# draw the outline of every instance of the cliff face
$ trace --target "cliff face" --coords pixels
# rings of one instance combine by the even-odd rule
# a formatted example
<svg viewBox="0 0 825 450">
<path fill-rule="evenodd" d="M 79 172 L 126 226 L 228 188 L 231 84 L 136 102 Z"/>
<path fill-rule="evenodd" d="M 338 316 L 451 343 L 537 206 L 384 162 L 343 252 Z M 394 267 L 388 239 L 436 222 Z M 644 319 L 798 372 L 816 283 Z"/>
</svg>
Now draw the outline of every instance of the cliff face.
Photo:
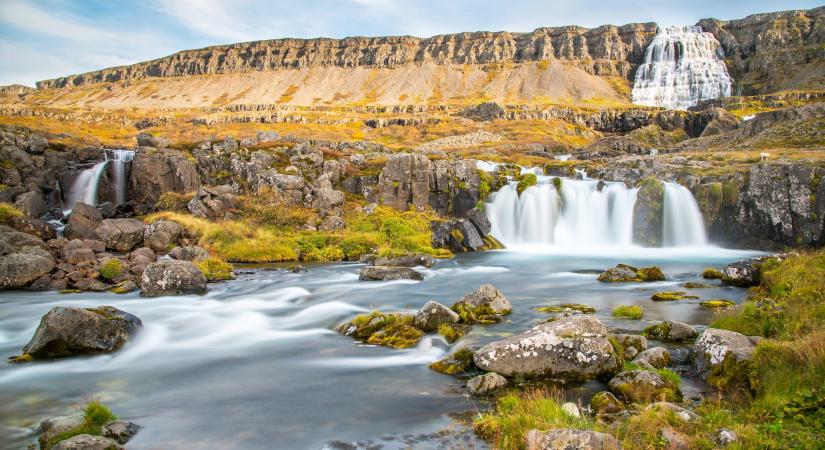
<svg viewBox="0 0 825 450">
<path fill-rule="evenodd" d="M 737 84 L 738 94 L 751 95 L 797 88 L 822 88 L 825 84 L 825 6 L 813 9 L 751 15 L 741 20 L 722 21 L 714 19 L 705 19 L 697 23 L 706 31 L 713 33 L 720 42 L 726 54 L 729 69 Z"/>
<path fill-rule="evenodd" d="M 482 32 L 441 35 L 423 39 L 409 36 L 364 38 L 360 37 L 340 39 L 284 39 L 249 42 L 184 51 L 155 60 L 39 82 L 37 88 L 56 88 L 102 82 L 112 82 L 157 77 L 237 73 L 243 72 L 322 67 L 356 68 L 391 68 L 415 64 L 478 64 L 515 63 L 553 59 L 576 61 L 577 65 L 592 74 L 629 76 L 635 64 L 642 60 L 645 48 L 656 32 L 656 24 L 628 24 L 620 27 L 608 25 L 593 29 L 577 27 L 540 28 L 530 33 Z"/>
</svg>

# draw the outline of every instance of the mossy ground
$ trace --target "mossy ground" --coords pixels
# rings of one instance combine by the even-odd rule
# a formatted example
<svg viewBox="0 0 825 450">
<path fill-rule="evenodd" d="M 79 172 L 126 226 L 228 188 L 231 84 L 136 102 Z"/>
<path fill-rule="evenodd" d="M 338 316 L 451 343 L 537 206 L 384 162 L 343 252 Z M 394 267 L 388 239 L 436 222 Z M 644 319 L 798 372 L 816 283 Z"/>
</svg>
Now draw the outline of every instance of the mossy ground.
<svg viewBox="0 0 825 450">
<path fill-rule="evenodd" d="M 84 419 L 81 425 L 73 429 L 58 434 L 48 441 L 44 449 L 50 449 L 61 441 L 65 440 L 78 435 L 85 434 L 97 436 L 101 436 L 101 429 L 107 422 L 118 419 L 108 407 L 96 401 L 92 401 L 85 406 L 84 411 Z"/>
</svg>

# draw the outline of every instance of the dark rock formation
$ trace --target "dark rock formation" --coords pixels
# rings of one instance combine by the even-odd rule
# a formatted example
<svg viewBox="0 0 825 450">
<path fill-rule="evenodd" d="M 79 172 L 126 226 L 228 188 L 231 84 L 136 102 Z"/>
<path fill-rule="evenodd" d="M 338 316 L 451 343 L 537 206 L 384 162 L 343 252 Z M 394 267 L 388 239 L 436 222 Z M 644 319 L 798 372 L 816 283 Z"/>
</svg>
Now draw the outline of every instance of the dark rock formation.
<svg viewBox="0 0 825 450">
<path fill-rule="evenodd" d="M 200 185 L 196 165 L 181 152 L 170 149 L 161 150 L 149 147 L 141 147 L 136 153 L 132 163 L 129 188 L 130 198 L 133 202 L 154 206 L 161 194 L 168 192 L 176 192 L 181 193 L 197 191 Z"/>
</svg>

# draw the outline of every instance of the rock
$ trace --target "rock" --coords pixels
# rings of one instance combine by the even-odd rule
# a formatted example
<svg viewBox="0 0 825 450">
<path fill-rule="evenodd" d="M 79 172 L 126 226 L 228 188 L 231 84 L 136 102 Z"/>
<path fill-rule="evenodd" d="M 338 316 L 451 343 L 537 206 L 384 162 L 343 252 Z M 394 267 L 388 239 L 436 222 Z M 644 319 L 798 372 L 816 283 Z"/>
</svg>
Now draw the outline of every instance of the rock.
<svg viewBox="0 0 825 450">
<path fill-rule="evenodd" d="M 618 334 L 614 335 L 621 345 L 624 351 L 623 359 L 631 360 L 641 352 L 647 349 L 648 345 L 647 340 L 644 336 L 629 334 Z"/>
<path fill-rule="evenodd" d="M 107 218 L 114 218 L 117 213 L 117 208 L 115 204 L 111 202 L 104 202 L 98 206 L 99 211 L 100 210 L 102 217 Z"/>
<path fill-rule="evenodd" d="M 600 391 L 591 398 L 590 407 L 591 411 L 595 414 L 597 418 L 605 419 L 614 417 L 625 410 L 624 403 L 617 398 L 610 391 Z"/>
<path fill-rule="evenodd" d="M 618 440 L 609 434 L 589 430 L 571 429 L 555 429 L 543 432 L 535 429 L 527 431 L 526 440 L 527 450 L 557 450 L 561 449 L 594 450 L 620 450 L 620 444 Z"/>
<path fill-rule="evenodd" d="M 453 224 L 453 233 L 458 233 L 457 239 L 459 240 L 464 248 L 469 251 L 476 251 L 480 250 L 484 247 L 485 243 L 482 239 L 477 229 L 469 219 L 460 219 Z"/>
<path fill-rule="evenodd" d="M 634 242 L 640 245 L 657 247 L 662 245 L 663 241 L 662 231 L 663 227 L 662 223 L 664 200 L 664 183 L 653 177 L 648 177 L 640 183 L 633 212 L 633 230 Z"/>
<path fill-rule="evenodd" d="M 383 281 L 405 279 L 423 281 L 423 275 L 419 272 L 407 267 L 366 266 L 362 268 L 359 277 L 360 280 L 365 281 Z"/>
<path fill-rule="evenodd" d="M 410 348 L 416 345 L 424 335 L 424 332 L 415 327 L 402 322 L 398 321 L 380 329 L 369 336 L 367 343 L 375 345 L 380 345 L 398 349 Z"/>
<path fill-rule="evenodd" d="M 437 331 L 440 325 L 446 323 L 458 323 L 460 319 L 458 314 L 447 307 L 435 301 L 428 301 L 414 316 L 413 324 L 418 328 L 426 332 Z"/>
<path fill-rule="evenodd" d="M 582 414 L 579 408 L 575 403 L 570 402 L 566 402 L 561 405 L 562 411 L 570 417 L 579 418 L 583 415 Z"/>
<path fill-rule="evenodd" d="M 626 264 L 618 264 L 617 266 L 607 269 L 598 277 L 598 281 L 603 282 L 641 282 L 660 281 L 665 280 L 665 276 L 662 272 L 660 268 L 653 266 L 640 269 Z"/>
<path fill-rule="evenodd" d="M 478 208 L 474 208 L 467 212 L 467 218 L 475 227 L 482 238 L 487 236 L 491 230 L 491 224 L 484 211 Z"/>
<path fill-rule="evenodd" d="M 38 218 L 47 212 L 48 209 L 41 193 L 39 192 L 30 191 L 20 195 L 15 200 L 14 207 L 22 212 L 27 216 L 33 218 Z"/>
<path fill-rule="evenodd" d="M 183 228 L 178 224 L 174 222 L 165 220 L 158 220 L 145 227 L 143 239 L 145 246 L 156 252 L 167 252 L 170 248 L 175 245 L 183 232 Z"/>
<path fill-rule="evenodd" d="M 732 263 L 726 266 L 722 272 L 722 283 L 729 284 L 741 287 L 749 287 L 759 285 L 761 278 L 761 269 L 762 261 L 758 259 L 748 259 Z"/>
<path fill-rule="evenodd" d="M 694 328 L 687 324 L 680 322 L 667 320 L 660 323 L 645 328 L 644 333 L 647 338 L 658 340 L 664 342 L 677 342 L 684 341 L 695 338 L 698 334 Z"/>
<path fill-rule="evenodd" d="M 197 195 L 191 199 L 187 206 L 193 216 L 214 220 L 225 219 L 229 211 L 236 208 L 238 201 L 233 188 L 228 185 L 213 187 L 202 187 L 198 190 Z"/>
<path fill-rule="evenodd" d="M 375 257 L 371 264 L 378 266 L 403 267 L 414 267 L 419 266 L 430 267 L 434 264 L 435 260 L 432 256 L 424 254 L 411 254 L 393 258 L 383 257 Z"/>
<path fill-rule="evenodd" d="M 492 120 L 504 117 L 506 113 L 503 107 L 497 103 L 493 102 L 484 102 L 477 105 L 466 108 L 459 114 L 463 117 L 478 121 L 492 121 Z"/>
<path fill-rule="evenodd" d="M 207 280 L 203 273 L 192 262 L 177 260 L 165 260 L 149 264 L 143 272 L 141 280 L 141 295 L 153 297 L 158 296 L 190 294 L 204 294 L 207 290 Z"/>
<path fill-rule="evenodd" d="M 141 221 L 133 219 L 104 219 L 100 224 L 95 231 L 96 236 L 105 243 L 106 249 L 124 252 L 130 251 L 143 241 L 146 225 Z"/>
<path fill-rule="evenodd" d="M 716 441 L 719 445 L 724 447 L 730 445 L 738 440 L 736 433 L 730 430 L 724 428 L 717 431 L 716 437 Z"/>
<path fill-rule="evenodd" d="M 648 410 L 666 410 L 671 412 L 679 419 L 684 422 L 690 422 L 698 420 L 700 416 L 694 412 L 674 403 L 661 401 L 652 403 L 645 408 Z"/>
<path fill-rule="evenodd" d="M 507 376 L 544 377 L 575 379 L 591 379 L 616 370 L 620 360 L 609 340 L 607 330 L 599 320 L 591 316 L 573 316 L 556 321 L 541 324 L 526 332 L 502 340 L 491 342 L 474 353 L 474 361 L 478 367 Z"/>
<path fill-rule="evenodd" d="M 99 210 L 92 206 L 81 202 L 77 202 L 74 207 L 67 222 L 64 235 L 68 239 L 97 239 L 95 231 L 100 223 L 103 219 Z"/>
<path fill-rule="evenodd" d="M 100 436 L 96 436 L 85 434 L 81 434 L 60 442 L 51 449 L 56 450 L 123 450 L 124 448 L 114 440 Z"/>
<path fill-rule="evenodd" d="M 88 354 L 110 353 L 118 350 L 133 337 L 142 324 L 139 318 L 111 306 L 93 308 L 54 307 L 43 317 L 34 335 L 28 344 L 23 347 L 23 353 L 35 359 L 49 359 Z"/>
<path fill-rule="evenodd" d="M 633 360 L 633 362 L 645 361 L 653 367 L 659 369 L 666 367 L 670 361 L 670 353 L 665 347 L 654 347 L 643 351 L 636 356 Z"/>
<path fill-rule="evenodd" d="M 437 372 L 449 375 L 454 375 L 467 374 L 473 372 L 476 368 L 474 362 L 474 355 L 473 351 L 467 348 L 461 348 L 429 366 L 431 369 Z"/>
<path fill-rule="evenodd" d="M 491 394 L 503 388 L 508 384 L 507 379 L 500 375 L 492 372 L 480 375 L 474 377 L 467 382 L 467 390 L 469 394 L 476 396 L 483 396 Z"/>
<path fill-rule="evenodd" d="M 699 298 L 698 296 L 688 295 L 682 291 L 664 291 L 655 293 L 651 296 L 651 300 L 656 301 L 676 301 L 686 299 L 695 299 Z"/>
<path fill-rule="evenodd" d="M 678 387 L 674 385 L 657 373 L 652 371 L 644 370 L 634 370 L 621 372 L 611 379 L 608 384 L 612 392 L 620 395 L 629 402 L 637 402 L 646 403 L 655 400 L 660 400 L 677 401 L 681 399 L 681 394 Z"/>
<path fill-rule="evenodd" d="M 719 270 L 714 268 L 707 268 L 702 272 L 702 277 L 706 279 L 720 279 L 723 277 L 723 273 Z"/>
<path fill-rule="evenodd" d="M 490 284 L 485 284 L 476 289 L 475 291 L 456 302 L 452 308 L 461 318 L 462 322 L 469 323 L 484 322 L 490 320 L 495 321 L 500 320 L 500 316 L 511 313 L 512 307 L 509 301 L 500 291 Z"/>
<path fill-rule="evenodd" d="M 183 246 L 173 248 L 168 255 L 177 260 L 188 261 L 197 261 L 209 258 L 209 252 L 205 249 L 199 246 Z"/>
<path fill-rule="evenodd" d="M 345 223 L 343 219 L 337 216 L 331 215 L 323 219 L 318 229 L 320 231 L 334 231 L 343 229 L 345 227 Z"/>
<path fill-rule="evenodd" d="M 135 261 L 139 258 L 143 258 L 146 262 L 155 262 L 157 258 L 155 252 L 150 248 L 146 247 L 142 247 L 134 250 L 129 254 L 129 258 L 131 261 Z"/>
<path fill-rule="evenodd" d="M 65 260 L 70 264 L 77 265 L 81 264 L 85 262 L 96 262 L 96 256 L 93 250 L 87 247 L 71 249 L 64 251 L 65 256 Z"/>
<path fill-rule="evenodd" d="M 169 143 L 167 139 L 160 137 L 155 137 L 149 133 L 143 132 L 136 136 L 137 145 L 140 147 L 167 148 Z"/>
<path fill-rule="evenodd" d="M 11 227 L 21 232 L 32 235 L 44 240 L 54 239 L 57 235 L 56 230 L 48 223 L 42 220 L 29 217 L 22 216 L 12 218 L 8 224 Z"/>
<path fill-rule="evenodd" d="M 45 420 L 40 423 L 40 433 L 38 440 L 41 448 L 46 448 L 49 441 L 59 434 L 73 429 L 83 424 L 84 418 L 82 413 L 78 413 L 69 415 L 50 418 Z"/>
<path fill-rule="evenodd" d="M 332 213 L 338 208 L 342 207 L 344 203 L 345 197 L 342 192 L 329 188 L 325 188 L 321 189 L 315 189 L 313 192 L 312 208 L 318 212 L 321 217 L 325 217 L 330 214 L 337 215 Z"/>
<path fill-rule="evenodd" d="M 104 425 L 101 430 L 103 436 L 110 439 L 114 440 L 120 444 L 125 444 L 139 431 L 141 427 L 134 423 L 121 420 L 113 420 Z"/>
<path fill-rule="evenodd" d="M 44 275 L 50 273 L 55 266 L 55 261 L 49 254 L 41 249 L 39 249 L 41 253 L 36 254 L 17 252 L 4 255 L 0 257 L 0 290 L 5 289 L 14 289 L 23 288 Z"/>
<path fill-rule="evenodd" d="M 109 288 L 109 291 L 116 294 L 124 294 L 133 292 L 139 290 L 139 286 L 131 280 L 125 280 Z"/>
<path fill-rule="evenodd" d="M 397 153 L 390 155 L 379 177 L 378 190 L 378 197 L 381 203 L 402 211 L 407 210 L 411 207 L 420 209 L 429 205 L 429 199 L 431 179 L 431 161 L 423 154 Z"/>
<path fill-rule="evenodd" d="M 137 204 L 149 205 L 154 207 L 161 195 L 167 192 L 187 193 L 197 191 L 200 186 L 200 180 L 195 163 L 182 153 L 176 150 L 168 149 L 159 150 L 148 148 L 142 148 L 137 151 L 133 160 L 130 172 L 129 197 Z"/>
<path fill-rule="evenodd" d="M 744 365 L 752 358 L 755 346 L 747 336 L 731 331 L 712 328 L 707 328 L 697 339 L 693 347 L 694 365 L 698 372 L 707 378 L 710 384 L 725 388 L 729 384 L 740 380 L 733 379 L 742 375 L 740 371 L 745 368 Z"/>
<path fill-rule="evenodd" d="M 690 450 L 690 440 L 686 435 L 669 427 L 665 427 L 659 431 L 660 438 L 666 446 L 665 448 L 669 450 Z"/>
</svg>

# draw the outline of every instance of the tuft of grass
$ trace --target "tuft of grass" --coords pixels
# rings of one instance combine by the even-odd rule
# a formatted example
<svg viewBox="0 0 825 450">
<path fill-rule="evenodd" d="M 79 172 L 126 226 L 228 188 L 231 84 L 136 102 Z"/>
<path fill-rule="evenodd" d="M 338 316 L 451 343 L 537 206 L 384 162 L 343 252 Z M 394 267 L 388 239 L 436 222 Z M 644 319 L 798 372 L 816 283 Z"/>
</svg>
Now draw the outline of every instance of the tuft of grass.
<svg viewBox="0 0 825 450">
<path fill-rule="evenodd" d="M 196 262 L 196 266 L 200 269 L 208 281 L 220 281 L 229 280 L 234 278 L 233 269 L 232 265 L 216 257 L 210 257 Z"/>
<path fill-rule="evenodd" d="M 118 419 L 109 408 L 97 401 L 92 401 L 85 406 L 84 411 L 84 420 L 82 424 L 75 428 L 58 434 L 48 441 L 45 447 L 47 449 L 51 448 L 61 441 L 83 434 L 87 434 L 97 436 L 101 436 L 101 428 L 110 421 Z"/>
<path fill-rule="evenodd" d="M 195 195 L 195 192 L 183 193 L 178 193 L 173 191 L 169 191 L 160 195 L 155 205 L 155 209 L 158 211 L 167 211 L 181 213 L 188 213 L 188 204 Z"/>
<path fill-rule="evenodd" d="M 6 224 L 10 222 L 16 218 L 23 216 L 23 213 L 12 205 L 8 203 L 4 202 L 0 202 L 0 224 Z"/>
<path fill-rule="evenodd" d="M 100 277 L 105 280 L 110 281 L 123 273 L 123 266 L 120 260 L 115 258 L 111 258 L 106 261 L 101 267 L 99 271 L 100 273 Z"/>
<path fill-rule="evenodd" d="M 644 316 L 644 312 L 643 308 L 637 305 L 620 305 L 613 309 L 612 314 L 613 317 L 630 319 L 639 320 Z"/>
</svg>

